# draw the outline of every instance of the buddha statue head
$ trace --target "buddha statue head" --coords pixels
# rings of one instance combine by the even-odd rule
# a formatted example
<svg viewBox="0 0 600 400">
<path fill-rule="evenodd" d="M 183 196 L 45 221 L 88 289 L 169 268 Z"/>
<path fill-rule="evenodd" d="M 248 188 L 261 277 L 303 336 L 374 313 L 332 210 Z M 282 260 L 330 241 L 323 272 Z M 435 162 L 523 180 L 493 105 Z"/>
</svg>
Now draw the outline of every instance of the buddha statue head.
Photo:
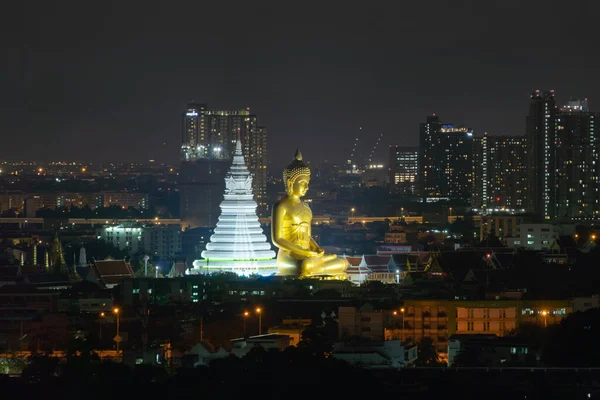
<svg viewBox="0 0 600 400">
<path fill-rule="evenodd" d="M 294 196 L 303 197 L 308 189 L 308 184 L 310 180 L 310 169 L 302 160 L 302 154 L 297 149 L 294 158 L 294 160 L 283 170 L 283 176 L 286 192 L 289 196 Z"/>
</svg>

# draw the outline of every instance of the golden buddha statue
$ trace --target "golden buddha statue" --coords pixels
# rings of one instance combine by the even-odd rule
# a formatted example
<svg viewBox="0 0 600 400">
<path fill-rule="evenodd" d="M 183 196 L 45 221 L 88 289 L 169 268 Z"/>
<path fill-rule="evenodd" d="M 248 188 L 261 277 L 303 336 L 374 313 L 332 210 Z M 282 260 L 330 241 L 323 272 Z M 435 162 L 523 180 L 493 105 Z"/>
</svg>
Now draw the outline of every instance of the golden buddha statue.
<svg viewBox="0 0 600 400">
<path fill-rule="evenodd" d="M 280 275 L 313 276 L 317 275 L 330 276 L 337 278 L 345 278 L 345 273 L 348 263 L 346 259 L 340 258 L 333 254 L 326 254 L 311 236 L 312 211 L 306 203 L 300 199 L 307 193 L 310 178 L 310 168 L 303 163 L 301 153 L 297 149 L 294 161 L 283 170 L 283 178 L 286 190 L 286 196 L 274 204 L 272 211 L 271 231 L 273 244 L 279 249 L 277 259 Z"/>
</svg>

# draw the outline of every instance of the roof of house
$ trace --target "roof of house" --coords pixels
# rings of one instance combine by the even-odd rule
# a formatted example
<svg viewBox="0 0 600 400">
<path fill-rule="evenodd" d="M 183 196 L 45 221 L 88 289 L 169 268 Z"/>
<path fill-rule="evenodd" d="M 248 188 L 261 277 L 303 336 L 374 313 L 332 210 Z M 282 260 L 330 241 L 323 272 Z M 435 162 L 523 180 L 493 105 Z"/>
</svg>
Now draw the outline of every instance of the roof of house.
<svg viewBox="0 0 600 400">
<path fill-rule="evenodd" d="M 186 262 L 184 261 L 176 261 L 178 262 L 174 262 L 170 271 L 169 274 L 175 274 L 184 275 L 187 270 L 189 269 Z"/>
<path fill-rule="evenodd" d="M 350 265 L 351 266 L 359 266 L 362 261 L 362 257 L 352 256 L 345 256 L 346 259 Z"/>
<path fill-rule="evenodd" d="M 390 260 L 391 255 L 365 255 L 364 258 L 366 263 L 370 268 L 373 266 L 384 266 L 387 268 L 388 265 Z"/>
<path fill-rule="evenodd" d="M 123 280 L 127 278 L 133 278 L 134 274 L 130 264 L 123 260 L 107 260 L 97 261 L 95 259 L 91 265 L 91 269 L 99 283 L 106 285 L 114 285 L 118 284 Z"/>
</svg>

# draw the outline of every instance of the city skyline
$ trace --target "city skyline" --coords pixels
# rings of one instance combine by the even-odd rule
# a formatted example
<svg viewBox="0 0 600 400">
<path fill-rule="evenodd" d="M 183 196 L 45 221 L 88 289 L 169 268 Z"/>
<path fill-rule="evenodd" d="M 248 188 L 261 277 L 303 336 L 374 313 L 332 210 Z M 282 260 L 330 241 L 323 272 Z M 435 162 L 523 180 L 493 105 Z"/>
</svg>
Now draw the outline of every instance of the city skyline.
<svg viewBox="0 0 600 400">
<path fill-rule="evenodd" d="M 380 134 L 385 133 L 375 156 L 385 161 L 389 145 L 414 146 L 418 144 L 418 127 L 425 117 L 434 113 L 446 121 L 468 125 L 476 134 L 523 135 L 530 91 L 555 89 L 559 105 L 574 97 L 588 98 L 593 111 L 600 88 L 591 74 L 600 64 L 599 54 L 585 50 L 593 48 L 595 4 L 579 2 L 568 8 L 560 7 L 561 21 L 559 28 L 548 27 L 545 36 L 536 36 L 542 21 L 552 21 L 561 2 L 528 3 L 506 2 L 496 6 L 467 3 L 452 7 L 439 2 L 433 6 L 412 4 L 403 8 L 368 6 L 357 9 L 320 5 L 318 14 L 303 8 L 287 14 L 259 5 L 240 13 L 225 12 L 216 5 L 189 4 L 184 13 L 171 5 L 160 9 L 109 4 L 98 10 L 46 4 L 28 10 L 28 19 L 8 26 L 14 40 L 8 48 L 0 122 L 0 130 L 13 142 L 0 151 L 0 159 L 30 159 L 46 161 L 53 159 L 86 160 L 93 162 L 141 162 L 152 158 L 162 163 L 178 163 L 182 111 L 189 100 L 213 105 L 217 109 L 249 109 L 262 117 L 260 122 L 269 128 L 269 146 L 273 150 L 268 171 L 275 172 L 288 162 L 298 146 L 312 164 L 334 153 L 342 163 L 362 125 L 365 147 L 371 148 Z M 198 23 L 195 15 L 212 14 Z"/>
</svg>

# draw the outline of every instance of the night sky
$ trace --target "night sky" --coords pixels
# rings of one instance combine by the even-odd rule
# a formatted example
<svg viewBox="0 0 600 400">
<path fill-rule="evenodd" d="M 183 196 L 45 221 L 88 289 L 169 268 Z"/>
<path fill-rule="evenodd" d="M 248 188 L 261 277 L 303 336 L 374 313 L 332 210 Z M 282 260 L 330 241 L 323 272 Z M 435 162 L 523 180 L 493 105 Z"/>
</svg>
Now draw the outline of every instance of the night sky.
<svg viewBox="0 0 600 400">
<path fill-rule="evenodd" d="M 445 122 L 468 125 L 478 133 L 523 135 L 530 91 L 534 89 L 555 89 L 559 104 L 573 97 L 588 97 L 591 110 L 600 112 L 600 1 L 463 1 L 261 2 L 192 1 L 137 2 L 123 1 L 29 1 L 19 10 L 4 5 L 2 53 L 6 60 L 0 64 L 0 129 L 2 140 L 0 159 L 139 162 L 150 159 L 170 163 L 178 163 L 182 113 L 188 99 L 206 103 L 213 109 L 238 109 L 250 107 L 269 130 L 270 171 L 275 172 L 290 160 L 297 146 L 313 164 L 323 157 L 342 162 L 349 154 L 355 137 L 363 125 L 360 141 L 368 154 L 380 132 L 385 133 L 376 160 L 386 163 L 389 144 L 418 145 L 419 123 L 435 112 Z"/>
</svg>

